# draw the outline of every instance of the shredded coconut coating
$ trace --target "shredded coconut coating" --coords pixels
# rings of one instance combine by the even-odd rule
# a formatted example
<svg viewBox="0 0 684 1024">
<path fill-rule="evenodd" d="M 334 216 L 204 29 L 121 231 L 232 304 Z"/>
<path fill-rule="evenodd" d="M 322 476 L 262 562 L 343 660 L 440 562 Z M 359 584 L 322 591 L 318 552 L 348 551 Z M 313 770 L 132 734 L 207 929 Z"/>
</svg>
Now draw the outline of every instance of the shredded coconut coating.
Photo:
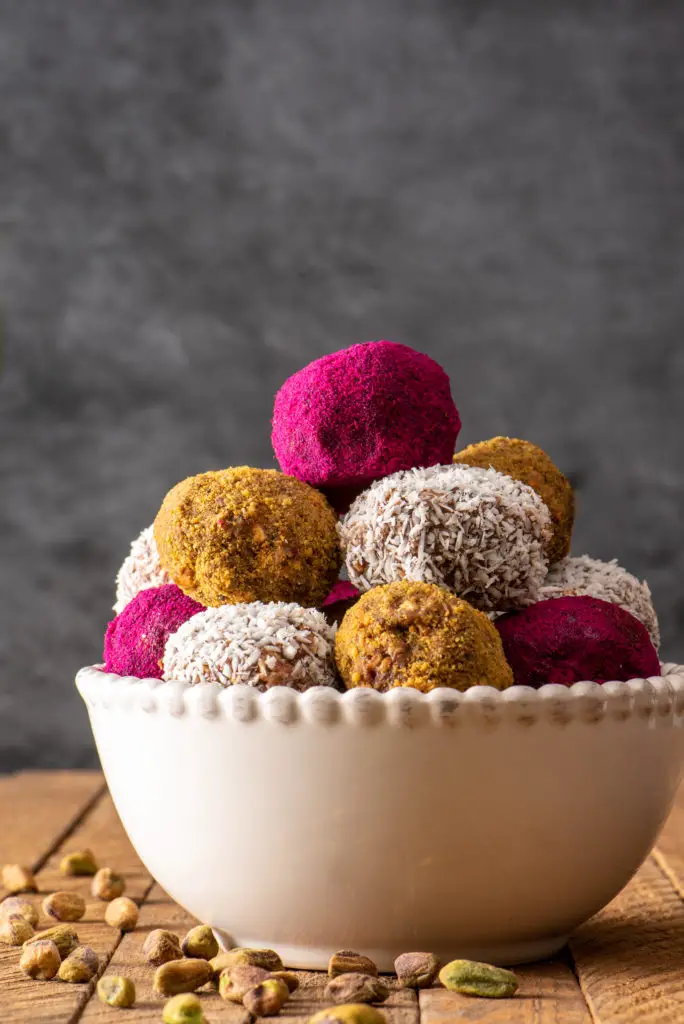
<svg viewBox="0 0 684 1024">
<path fill-rule="evenodd" d="M 151 525 L 142 531 L 132 543 L 130 551 L 120 568 L 116 578 L 116 600 L 112 610 L 118 615 L 135 596 L 143 590 L 172 583 L 172 577 L 162 568 L 153 532 L 153 526 Z"/>
<path fill-rule="evenodd" d="M 469 446 L 452 456 L 454 463 L 494 469 L 526 484 L 534 489 L 546 503 L 551 517 L 552 532 L 547 547 L 547 555 L 551 565 L 569 554 L 575 513 L 574 491 L 569 481 L 542 449 L 526 440 L 499 436 Z"/>
<path fill-rule="evenodd" d="M 167 639 L 163 661 L 163 679 L 196 683 L 212 682 L 226 687 L 236 684 L 247 684 L 263 692 L 274 686 L 288 686 L 301 692 L 315 685 L 335 686 L 337 682 L 334 664 L 334 631 L 320 611 L 290 603 L 254 603 L 213 607 L 192 617 Z"/>
<path fill-rule="evenodd" d="M 336 657 L 339 670 L 348 687 L 367 686 L 383 691 L 399 686 L 411 686 L 424 693 L 442 685 L 464 691 L 474 685 L 488 685 L 502 690 L 513 684 L 513 673 L 506 660 L 497 630 L 485 615 L 444 589 L 428 583 L 402 581 L 375 588 L 363 595 L 345 616 L 336 636 Z"/>
<path fill-rule="evenodd" d="M 659 625 L 648 584 L 640 580 L 619 565 L 616 559 L 606 562 L 583 555 L 566 559 L 551 569 L 540 591 L 539 600 L 573 596 L 590 596 L 618 605 L 641 621 L 648 631 L 652 642 L 657 651 L 660 645 L 660 634 Z"/>
<path fill-rule="evenodd" d="M 483 611 L 501 611 L 533 604 L 548 570 L 545 549 L 551 533 L 550 514 L 544 502 L 532 488 L 495 470 L 454 465 L 400 471 L 375 483 L 356 500 L 338 527 L 350 580 L 362 591 L 399 580 L 421 581 L 441 585 Z"/>
<path fill-rule="evenodd" d="M 322 494 L 305 483 L 276 471 L 241 467 L 203 473 L 180 482 L 168 493 L 154 522 L 154 534 L 162 564 L 186 594 L 208 607 L 252 601 L 293 601 L 311 608 L 323 603 L 337 577 L 341 559 L 336 529 L 337 517 Z"/>
</svg>

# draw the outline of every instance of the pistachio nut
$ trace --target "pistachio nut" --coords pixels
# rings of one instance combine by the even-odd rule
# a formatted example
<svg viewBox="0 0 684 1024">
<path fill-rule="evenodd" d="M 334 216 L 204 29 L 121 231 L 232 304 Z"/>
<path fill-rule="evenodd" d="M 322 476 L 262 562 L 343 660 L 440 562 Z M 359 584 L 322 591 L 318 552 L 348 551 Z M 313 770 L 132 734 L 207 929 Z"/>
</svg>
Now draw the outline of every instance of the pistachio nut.
<svg viewBox="0 0 684 1024">
<path fill-rule="evenodd" d="M 199 998 L 192 994 L 180 994 L 175 996 L 166 1003 L 163 1009 L 162 1019 L 165 1024 L 206 1024 Z"/>
<path fill-rule="evenodd" d="M 329 962 L 328 971 L 329 978 L 333 978 L 341 974 L 352 973 L 359 973 L 377 977 L 378 975 L 378 969 L 375 963 L 369 958 L 357 952 L 349 950 L 343 950 L 334 953 Z"/>
<path fill-rule="evenodd" d="M 237 1003 L 241 1003 L 246 992 L 268 978 L 270 974 L 265 969 L 245 964 L 239 964 L 229 968 L 223 969 L 219 977 L 219 993 L 222 999 Z"/>
<path fill-rule="evenodd" d="M 60 862 L 60 871 L 63 875 L 70 876 L 94 876 L 98 870 L 98 866 L 92 853 L 89 849 L 83 849 L 85 850 L 72 852 L 64 856 Z"/>
<path fill-rule="evenodd" d="M 127 897 L 123 896 L 116 898 L 109 902 L 106 908 L 104 917 L 107 924 L 124 932 L 133 931 L 138 923 L 139 913 L 138 907 L 134 901 Z"/>
<path fill-rule="evenodd" d="M 276 1016 L 280 1011 L 290 995 L 288 987 L 282 979 L 274 978 L 268 978 L 249 990 L 243 996 L 243 1005 L 247 1011 L 256 1017 Z"/>
<path fill-rule="evenodd" d="M 212 969 L 206 960 L 188 958 L 170 961 L 159 966 L 155 972 L 153 986 L 155 993 L 161 996 L 170 996 L 182 993 L 193 992 L 211 979 L 212 975 Z"/>
<path fill-rule="evenodd" d="M 513 972 L 487 964 L 468 960 L 454 960 L 443 967 L 439 974 L 439 980 L 445 988 L 467 995 L 492 998 L 503 998 L 513 996 L 519 987 L 519 980 Z"/>
<path fill-rule="evenodd" d="M 163 929 L 153 929 L 146 938 L 142 948 L 143 954 L 147 961 L 154 966 L 160 966 L 167 962 L 183 959 L 179 939 L 174 933 Z"/>
<path fill-rule="evenodd" d="M 325 992 L 325 997 L 335 1004 L 366 1003 L 381 1003 L 389 998 L 389 988 L 381 978 L 359 973 L 347 973 L 335 977 L 328 982 Z"/>
<path fill-rule="evenodd" d="M 99 959 L 94 950 L 87 946 L 79 946 L 68 955 L 62 962 L 59 968 L 58 975 L 59 979 L 66 982 L 79 984 L 88 982 L 97 974 L 99 967 Z"/>
<path fill-rule="evenodd" d="M 347 1004 L 345 1005 L 333 1006 L 318 1012 L 310 1018 L 308 1024 L 387 1024 L 385 1015 L 373 1007 L 367 1004 Z"/>
<path fill-rule="evenodd" d="M 107 1005 L 118 1008 L 129 1008 L 134 1005 L 136 997 L 136 991 L 134 983 L 128 978 L 121 976 L 105 976 L 98 981 L 97 988 L 97 994 L 100 1001 Z"/>
<path fill-rule="evenodd" d="M 39 914 L 37 908 L 27 898 L 20 896 L 10 896 L 0 903 L 0 916 L 18 915 L 24 918 L 30 924 L 34 927 L 38 924 L 39 918 Z"/>
<path fill-rule="evenodd" d="M 25 942 L 31 939 L 34 933 L 33 927 L 24 917 L 18 914 L 7 914 L 0 917 L 0 943 L 4 943 L 12 946 L 20 946 Z"/>
<path fill-rule="evenodd" d="M 122 895 L 125 889 L 125 882 L 122 876 L 121 876 L 110 868 L 100 868 L 93 878 L 92 887 L 92 895 L 100 900 L 108 902 Z"/>
<path fill-rule="evenodd" d="M 65 924 L 61 924 L 37 933 L 30 939 L 24 943 L 24 947 L 33 942 L 44 940 L 52 940 L 58 948 L 60 955 L 62 959 L 66 958 L 79 944 L 78 936 L 75 930 L 71 925 Z"/>
<path fill-rule="evenodd" d="M 37 892 L 37 884 L 32 871 L 27 867 L 17 864 L 5 864 L 2 869 L 2 884 L 10 895 L 27 892 Z"/>
<path fill-rule="evenodd" d="M 394 962 L 395 971 L 401 987 L 420 989 L 430 987 L 434 982 L 440 969 L 440 961 L 433 953 L 421 952 L 411 952 L 400 955 Z"/>
<path fill-rule="evenodd" d="M 64 922 L 74 922 L 79 920 L 84 916 L 86 908 L 86 901 L 79 893 L 60 890 L 45 898 L 42 905 L 46 915 L 56 920 Z"/>
<path fill-rule="evenodd" d="M 218 943 L 212 929 L 206 925 L 199 925 L 190 929 L 182 941 L 181 948 L 185 957 L 210 960 L 218 955 L 219 951 Z"/>
<path fill-rule="evenodd" d="M 41 940 L 32 942 L 23 948 L 19 964 L 21 970 L 30 978 L 37 980 L 50 980 L 56 976 L 60 966 L 61 960 L 59 950 L 52 940 Z"/>
</svg>

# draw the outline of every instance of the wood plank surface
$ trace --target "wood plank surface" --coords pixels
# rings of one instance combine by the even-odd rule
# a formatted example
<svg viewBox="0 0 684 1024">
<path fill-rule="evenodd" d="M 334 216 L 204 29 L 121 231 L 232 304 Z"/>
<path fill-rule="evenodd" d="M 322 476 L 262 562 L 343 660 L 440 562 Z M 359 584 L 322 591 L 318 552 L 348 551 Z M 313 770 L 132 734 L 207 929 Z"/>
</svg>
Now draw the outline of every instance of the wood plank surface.
<svg viewBox="0 0 684 1024">
<path fill-rule="evenodd" d="M 678 893 L 653 859 L 649 858 L 629 885 L 608 907 L 576 932 L 570 943 L 581 986 L 597 1024 L 680 1024 L 684 1019 L 684 905 Z"/>
<path fill-rule="evenodd" d="M 89 813 L 37 874 L 40 891 L 32 900 L 39 907 L 44 896 L 59 888 L 81 893 L 88 901 L 84 919 L 75 925 L 81 943 L 92 947 L 105 964 L 120 941 L 120 933 L 103 922 L 105 903 L 90 896 L 91 878 L 65 878 L 59 871 L 59 860 L 69 850 L 90 846 L 101 866 L 110 866 L 126 876 L 126 894 L 140 902 L 149 890 L 152 880 L 140 862 L 125 833 L 108 794 Z M 28 980 L 18 968 L 20 950 L 11 947 L 0 946 L 0 1021 L 4 1024 L 63 1024 L 76 1019 L 94 989 L 94 985 L 72 985 L 55 981 L 45 982 Z M 41 912 L 41 928 L 55 924 Z"/>
<path fill-rule="evenodd" d="M 21 774 L 0 777 L 0 863 L 20 863 L 36 871 L 61 840 L 105 790 L 104 777 L 98 772 L 26 772 Z M 0 898 L 6 895 L 0 884 Z"/>
<path fill-rule="evenodd" d="M 680 896 L 684 897 L 684 784 L 679 790 L 674 806 L 653 853 L 654 859 L 673 884 Z"/>
<path fill-rule="evenodd" d="M 568 966 L 559 960 L 514 969 L 521 982 L 518 992 L 512 999 L 480 999 L 464 996 L 438 988 L 420 992 L 421 1021 L 425 1024 L 449 1024 L 456 1021 L 479 1022 L 483 1024 L 571 1024 L 592 1024 L 592 1019 L 576 978 Z"/>
</svg>

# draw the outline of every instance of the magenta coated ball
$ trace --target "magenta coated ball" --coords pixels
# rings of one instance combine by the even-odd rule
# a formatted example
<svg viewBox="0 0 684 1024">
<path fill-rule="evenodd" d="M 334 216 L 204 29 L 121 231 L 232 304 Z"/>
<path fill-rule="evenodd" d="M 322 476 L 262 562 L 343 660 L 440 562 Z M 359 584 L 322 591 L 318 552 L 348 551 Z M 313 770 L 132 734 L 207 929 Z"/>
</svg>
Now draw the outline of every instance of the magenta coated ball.
<svg viewBox="0 0 684 1024">
<path fill-rule="evenodd" d="M 140 591 L 108 625 L 105 637 L 104 650 L 105 671 L 127 676 L 135 676 L 141 678 L 162 678 L 164 650 L 168 637 L 192 616 L 205 610 L 204 606 L 187 596 L 173 583 Z"/>
<path fill-rule="evenodd" d="M 641 622 L 620 606 L 589 596 L 572 596 L 542 601 L 498 618 L 494 623 L 501 637 L 506 657 L 513 670 L 516 684 L 538 687 L 548 682 L 568 686 L 580 681 L 603 682 L 661 675 L 659 659 L 648 632 Z"/>
<path fill-rule="evenodd" d="M 275 396 L 272 438 L 274 450 L 283 471 L 330 493 L 337 490 L 352 495 L 378 478 L 413 467 L 422 467 L 451 462 L 461 421 L 451 395 L 448 375 L 429 357 L 401 344 L 383 340 L 359 344 L 316 360 L 288 379 Z"/>
</svg>

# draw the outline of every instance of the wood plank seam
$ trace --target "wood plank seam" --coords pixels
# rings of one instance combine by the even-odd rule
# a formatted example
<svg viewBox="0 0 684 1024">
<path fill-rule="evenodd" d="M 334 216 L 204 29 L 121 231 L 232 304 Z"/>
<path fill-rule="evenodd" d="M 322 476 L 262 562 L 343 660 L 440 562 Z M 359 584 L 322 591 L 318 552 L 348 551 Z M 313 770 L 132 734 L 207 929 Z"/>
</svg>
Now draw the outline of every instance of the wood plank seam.
<svg viewBox="0 0 684 1024">
<path fill-rule="evenodd" d="M 103 778 L 102 784 L 90 799 L 56 836 L 49 847 L 31 866 L 33 872 L 35 873 L 41 870 L 50 858 L 70 837 L 103 798 L 107 791 L 107 785 Z"/>
</svg>

